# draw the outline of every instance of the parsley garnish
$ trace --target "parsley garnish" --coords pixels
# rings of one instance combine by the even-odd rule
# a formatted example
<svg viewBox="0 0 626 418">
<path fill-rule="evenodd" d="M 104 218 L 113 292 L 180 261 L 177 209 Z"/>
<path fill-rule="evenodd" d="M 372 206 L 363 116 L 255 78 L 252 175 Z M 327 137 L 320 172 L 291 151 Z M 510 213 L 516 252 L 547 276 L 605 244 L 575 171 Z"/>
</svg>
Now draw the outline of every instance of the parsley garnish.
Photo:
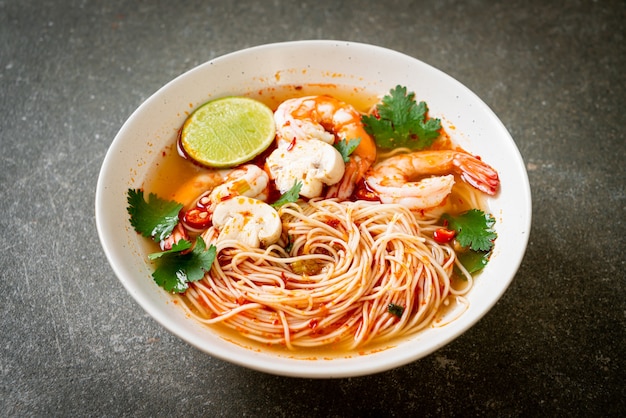
<svg viewBox="0 0 626 418">
<path fill-rule="evenodd" d="M 348 163 L 350 154 L 354 151 L 361 142 L 361 138 L 357 138 L 353 139 L 348 139 L 350 140 L 343 139 L 335 143 L 334 146 L 339 152 L 343 159 L 344 163 Z"/>
<path fill-rule="evenodd" d="M 419 150 L 429 147 L 438 138 L 441 126 L 440 120 L 435 118 L 426 119 L 428 108 L 424 100 L 416 104 L 414 91 L 407 94 L 407 88 L 398 85 L 383 97 L 381 104 L 377 105 L 375 114 L 363 116 L 362 119 L 366 132 L 373 136 L 378 146 L 387 149 L 399 147 L 406 147 L 412 150 Z"/>
<path fill-rule="evenodd" d="M 446 213 L 442 217 L 448 224 L 448 228 L 456 231 L 456 239 L 461 246 L 468 247 L 472 250 L 477 251 L 490 251 L 492 248 L 497 235 L 493 227 L 495 220 L 493 216 L 477 209 L 471 209 L 457 216 L 452 216 Z"/>
<path fill-rule="evenodd" d="M 127 199 L 129 205 L 127 210 L 130 215 L 130 222 L 134 229 L 143 236 L 152 238 L 157 242 L 161 241 L 169 236 L 179 220 L 178 215 L 183 205 L 177 202 L 164 200 L 151 193 L 149 194 L 147 203 L 144 199 L 143 191 L 138 189 L 129 189 Z"/>
<path fill-rule="evenodd" d="M 392 303 L 390 303 L 387 308 L 388 312 L 395 316 L 399 318 L 401 317 L 403 313 L 405 308 L 402 306 Z"/>
<path fill-rule="evenodd" d="M 209 271 L 216 255 L 216 248 L 213 244 L 207 249 L 204 240 L 198 236 L 191 252 L 185 252 L 191 247 L 191 243 L 185 240 L 181 240 L 177 243 L 173 245 L 171 250 L 152 254 L 148 257 L 152 260 L 156 260 L 157 266 L 156 270 L 152 274 L 154 281 L 166 291 L 176 293 L 182 293 L 186 291 L 188 287 L 188 283 L 200 280 L 204 277 L 205 272 Z"/>
<path fill-rule="evenodd" d="M 277 209 L 281 206 L 287 203 L 295 202 L 299 198 L 299 194 L 302 187 L 302 182 L 298 181 L 295 181 L 291 189 L 286 192 L 279 197 L 275 202 L 270 205 L 276 209 Z"/>
</svg>

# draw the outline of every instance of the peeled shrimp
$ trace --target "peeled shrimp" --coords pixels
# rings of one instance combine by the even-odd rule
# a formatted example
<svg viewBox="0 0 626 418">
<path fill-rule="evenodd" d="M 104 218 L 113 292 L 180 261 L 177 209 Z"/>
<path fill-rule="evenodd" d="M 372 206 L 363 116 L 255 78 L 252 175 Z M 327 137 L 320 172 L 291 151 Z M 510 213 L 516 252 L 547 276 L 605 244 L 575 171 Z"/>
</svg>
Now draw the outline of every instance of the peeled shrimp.
<svg viewBox="0 0 626 418">
<path fill-rule="evenodd" d="M 458 174 L 462 180 L 486 194 L 493 195 L 497 192 L 499 185 L 499 178 L 497 172 L 491 167 L 478 158 L 462 151 L 444 150 L 432 150 L 415 152 L 395 155 L 376 164 L 368 173 L 365 180 L 367 185 L 379 198 L 384 203 L 399 203 L 415 210 L 429 209 L 440 205 L 450 193 L 454 184 L 454 174 Z M 418 180 L 421 176 L 433 176 L 424 178 Z"/>
<path fill-rule="evenodd" d="M 318 140 L 331 146 L 335 143 L 343 139 L 347 140 L 360 138 L 360 143 L 351 155 L 349 161 L 346 165 L 341 180 L 324 183 L 332 186 L 327 193 L 327 197 L 338 197 L 344 199 L 351 195 L 356 184 L 374 162 L 376 157 L 376 149 L 374 141 L 364 129 L 359 112 L 352 106 L 330 96 L 323 95 L 289 99 L 282 103 L 275 112 L 278 148 L 289 150 L 299 141 Z M 283 175 L 287 170 L 281 170 Z M 286 183 L 293 184 L 293 180 Z"/>
<path fill-rule="evenodd" d="M 269 177 L 265 171 L 259 167 L 253 164 L 246 164 L 234 169 L 227 169 L 206 171 L 194 177 L 179 189 L 174 197 L 174 200 L 182 203 L 186 206 L 190 206 L 200 199 L 204 199 L 203 206 L 214 206 L 221 201 L 234 196 L 243 196 L 255 198 L 261 200 L 267 200 L 269 191 Z"/>
<path fill-rule="evenodd" d="M 213 215 L 221 204 L 236 200 L 241 197 L 260 203 L 255 207 L 267 206 L 271 211 L 275 210 L 264 203 L 269 195 L 269 176 L 264 170 L 253 164 L 246 164 L 234 169 L 204 171 L 194 177 L 182 186 L 173 197 L 175 201 L 183 203 L 184 207 L 183 214 L 181 218 L 182 222 L 178 224 L 171 235 L 160 243 L 163 249 L 169 249 L 181 239 L 188 239 L 188 231 L 199 233 L 210 227 L 213 222 Z M 229 227 L 231 236 L 236 236 L 237 228 L 241 228 L 241 234 L 245 233 L 249 243 L 254 243 L 250 226 L 243 222 L 239 222 Z M 225 208 L 229 210 L 236 206 L 229 205 Z"/>
</svg>

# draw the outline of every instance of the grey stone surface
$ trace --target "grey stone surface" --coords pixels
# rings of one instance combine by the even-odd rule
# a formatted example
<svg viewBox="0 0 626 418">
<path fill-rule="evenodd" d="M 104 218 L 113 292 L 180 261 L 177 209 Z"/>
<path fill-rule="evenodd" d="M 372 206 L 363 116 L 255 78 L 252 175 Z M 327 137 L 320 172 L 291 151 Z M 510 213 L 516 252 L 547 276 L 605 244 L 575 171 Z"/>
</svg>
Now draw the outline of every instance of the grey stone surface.
<svg viewBox="0 0 626 418">
<path fill-rule="evenodd" d="M 622 416 L 626 413 L 626 360 L 625 189 L 626 5 L 623 1 L 433 1 L 426 2 L 386 1 L 121 1 L 93 2 L 62 0 L 49 2 L 0 0 L 0 286 L 0 415 L 9 416 Z M 101 250 L 94 222 L 94 197 L 99 168 L 110 143 L 129 114 L 164 83 L 204 61 L 245 47 L 277 41 L 323 38 L 373 43 L 412 55 L 450 74 L 473 90 L 495 111 L 512 134 L 527 165 L 533 194 L 533 224 L 527 253 L 512 286 L 489 314 L 460 338 L 426 358 L 400 368 L 372 376 L 328 381 L 276 377 L 234 366 L 204 354 L 173 337 L 144 313 L 117 281 Z"/>
</svg>

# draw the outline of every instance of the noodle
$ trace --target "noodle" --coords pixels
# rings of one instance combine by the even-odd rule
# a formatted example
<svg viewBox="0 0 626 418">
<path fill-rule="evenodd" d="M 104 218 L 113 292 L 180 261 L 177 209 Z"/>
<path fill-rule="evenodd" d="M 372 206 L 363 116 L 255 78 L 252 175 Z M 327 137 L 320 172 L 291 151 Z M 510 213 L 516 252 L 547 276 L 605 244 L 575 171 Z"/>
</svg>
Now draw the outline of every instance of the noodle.
<svg viewBox="0 0 626 418">
<path fill-rule="evenodd" d="M 371 137 L 362 128 L 361 115 L 355 111 L 346 112 L 341 102 L 325 94 L 314 99 L 293 97 L 292 89 L 272 98 L 281 104 L 275 112 L 277 127 L 289 132 L 291 125 L 336 112 L 341 118 L 321 121 L 320 126 L 337 141 L 344 137 L 361 139 L 343 167 L 344 173 L 338 181 L 320 182 L 323 193 L 304 194 L 300 188 L 286 199 L 281 183 L 304 185 L 304 179 L 319 168 L 314 160 L 310 170 L 301 175 L 299 161 L 270 158 L 285 144 L 285 136 L 277 134 L 275 144 L 254 159 L 229 171 L 200 168 L 179 157 L 176 146 L 172 146 L 151 187 L 184 206 L 174 232 L 160 243 L 160 249 L 169 249 L 180 239 L 192 241 L 200 236 L 206 245 L 215 247 L 215 257 L 210 268 L 198 282 L 185 281 L 186 291 L 172 295 L 189 316 L 204 324 L 230 329 L 236 334 L 265 346 L 285 347 L 290 350 L 326 347 L 347 351 L 394 341 L 413 335 L 427 327 L 443 326 L 458 317 L 470 307 L 465 295 L 473 288 L 476 266 L 467 262 L 472 250 L 462 246 L 445 220 L 473 209 L 484 210 L 483 193 L 493 194 L 499 183 L 493 169 L 454 145 L 444 130 L 430 148 L 417 151 L 402 147 L 384 150 L 362 139 Z M 244 216 L 228 205 L 243 195 L 264 205 L 275 206 L 276 201 L 299 199 L 278 208 L 279 221 L 272 207 L 273 233 L 271 239 L 261 240 L 261 229 L 253 231 L 233 221 L 235 234 L 229 234 L 217 213 Z M 262 211 L 251 210 L 260 226 L 267 219 Z M 327 177 L 335 174 L 340 163 L 322 170 Z M 287 145 L 289 149 L 307 143 L 294 137 Z M 280 181 L 282 173 L 289 173 L 297 182 Z M 367 109 L 372 99 L 363 97 L 360 108 Z M 293 155 L 304 155 L 304 146 Z M 349 169 L 359 177 L 347 175 Z"/>
<path fill-rule="evenodd" d="M 450 278 L 455 265 L 463 270 L 451 246 L 438 244 L 421 231 L 437 227 L 433 218 L 421 219 L 404 206 L 364 201 L 338 201 L 334 199 L 313 199 L 284 205 L 279 211 L 283 225 L 283 234 L 278 244 L 265 249 L 249 248 L 234 240 L 215 241 L 216 232 L 211 227 L 202 235 L 206 242 L 215 242 L 218 255 L 210 271 L 202 280 L 190 284 L 188 291 L 178 297 L 189 314 L 205 324 L 220 323 L 260 343 L 285 345 L 289 349 L 337 344 L 346 345 L 349 350 L 375 341 L 382 341 L 417 332 L 430 324 L 448 295 L 461 295 L 471 288 L 471 276 L 465 272 L 468 282 L 462 289 L 453 289 Z M 399 317 L 389 312 L 390 304 L 404 307 L 404 312 Z"/>
</svg>

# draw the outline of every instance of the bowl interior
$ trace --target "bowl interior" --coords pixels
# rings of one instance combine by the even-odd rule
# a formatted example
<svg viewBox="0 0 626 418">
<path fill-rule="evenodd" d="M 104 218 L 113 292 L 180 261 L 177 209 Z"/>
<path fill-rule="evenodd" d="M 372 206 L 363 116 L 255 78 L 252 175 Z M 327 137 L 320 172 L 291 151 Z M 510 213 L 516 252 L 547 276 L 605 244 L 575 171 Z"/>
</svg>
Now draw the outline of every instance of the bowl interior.
<svg viewBox="0 0 626 418">
<path fill-rule="evenodd" d="M 511 282 L 523 257 L 530 231 L 531 213 L 530 187 L 522 158 L 510 134 L 488 106 L 467 88 L 446 74 L 412 57 L 376 46 L 336 41 L 299 41 L 260 46 L 229 54 L 203 64 L 178 77 L 160 89 L 137 109 L 119 131 L 104 160 L 96 190 L 96 222 L 102 245 L 116 276 L 144 310 L 171 332 L 199 349 L 219 358 L 254 369 L 280 375 L 321 378 L 355 376 L 379 372 L 411 362 L 432 352 L 454 339 L 474 324 L 497 302 Z M 210 99 L 233 94 L 246 94 L 279 85 L 299 85 L 311 83 L 345 85 L 382 96 L 397 85 L 403 85 L 427 103 L 432 117 L 439 117 L 454 141 L 470 152 L 479 155 L 499 171 L 502 191 L 487 203 L 496 220 L 497 242 L 492 258 L 468 296 L 470 307 L 462 316 L 446 326 L 428 329 L 413 338 L 388 349 L 363 355 L 345 354 L 332 358 L 305 359 L 292 355 L 282 355 L 233 343 L 186 316 L 154 282 L 138 236 L 128 223 L 126 189 L 141 187 L 151 166 L 161 151 L 174 140 L 176 133 L 191 110 Z"/>
</svg>

